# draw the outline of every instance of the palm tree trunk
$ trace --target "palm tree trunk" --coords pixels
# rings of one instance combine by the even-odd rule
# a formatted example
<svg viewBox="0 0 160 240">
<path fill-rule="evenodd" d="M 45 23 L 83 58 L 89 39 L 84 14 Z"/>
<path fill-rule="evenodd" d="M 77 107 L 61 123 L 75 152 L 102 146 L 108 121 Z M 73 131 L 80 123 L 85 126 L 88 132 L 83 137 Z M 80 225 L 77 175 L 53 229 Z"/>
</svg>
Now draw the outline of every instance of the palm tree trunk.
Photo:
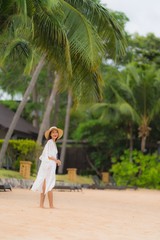
<svg viewBox="0 0 160 240">
<path fill-rule="evenodd" d="M 36 67 L 36 68 L 32 76 L 32 78 L 28 86 L 21 102 L 19 105 L 17 110 L 14 116 L 10 126 L 4 140 L 0 153 L 0 167 L 2 167 L 2 162 L 5 155 L 5 153 L 7 149 L 9 141 L 12 135 L 16 125 L 24 108 L 25 104 L 26 105 L 29 95 L 31 94 L 34 87 L 36 83 L 38 77 L 45 63 L 45 55 L 43 55 L 41 59 Z"/>
<path fill-rule="evenodd" d="M 32 125 L 37 128 L 38 128 L 38 119 L 39 113 L 38 115 L 38 110 L 39 109 L 35 108 L 32 113 L 33 114 L 33 118 Z M 33 103 L 37 103 L 37 93 L 36 86 L 35 86 L 32 93 L 32 99 Z"/>
<path fill-rule="evenodd" d="M 48 124 L 48 119 L 50 118 L 50 114 L 52 110 L 54 101 L 55 101 L 55 97 L 57 92 L 57 83 L 59 82 L 60 76 L 59 74 L 55 73 L 55 78 L 53 86 L 50 97 L 49 98 L 48 104 L 47 105 L 46 110 L 44 114 L 42 122 L 40 128 L 37 140 L 37 143 L 42 144 L 43 137 L 45 129 Z"/>
<path fill-rule="evenodd" d="M 148 137 L 144 136 L 143 136 L 141 140 L 141 150 L 144 154 L 145 150 L 146 144 L 146 138 Z"/>
<path fill-rule="evenodd" d="M 132 158 L 133 148 L 133 129 L 131 121 L 129 124 L 129 135 L 130 139 L 129 140 L 130 144 L 129 148 L 130 154 L 130 162 L 132 162 Z"/>
<path fill-rule="evenodd" d="M 70 117 L 70 111 L 72 103 L 72 96 L 71 91 L 69 91 L 68 96 L 68 100 L 66 113 L 65 124 L 64 133 L 62 146 L 60 158 L 62 163 L 61 165 L 58 169 L 58 173 L 61 174 L 63 173 L 65 158 L 66 149 L 68 134 L 69 129 Z"/>
<path fill-rule="evenodd" d="M 61 95 L 57 94 L 55 100 L 55 104 L 54 113 L 52 121 L 54 126 L 57 126 L 58 120 L 58 115 L 60 104 L 60 96 Z"/>
</svg>

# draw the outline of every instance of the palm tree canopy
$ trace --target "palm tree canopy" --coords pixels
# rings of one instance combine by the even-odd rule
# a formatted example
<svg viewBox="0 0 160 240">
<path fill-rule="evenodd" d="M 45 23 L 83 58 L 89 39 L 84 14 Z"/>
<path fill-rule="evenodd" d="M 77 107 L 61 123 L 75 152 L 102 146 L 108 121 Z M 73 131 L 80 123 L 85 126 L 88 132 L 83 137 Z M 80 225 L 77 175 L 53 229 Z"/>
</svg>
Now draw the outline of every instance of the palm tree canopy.
<svg viewBox="0 0 160 240">
<path fill-rule="evenodd" d="M 88 96 L 88 99 L 94 99 L 101 96 L 101 91 L 102 81 L 99 67 L 101 62 L 104 57 L 111 58 L 124 54 L 126 44 L 124 34 L 116 19 L 113 16 L 112 12 L 106 9 L 100 5 L 90 0 L 86 1 L 85 0 L 79 1 L 72 0 L 68 1 L 60 0 L 55 1 L 51 0 L 43 0 L 39 1 L 35 0 L 20 1 L 16 0 L 8 1 L 1 0 L 0 3 L 1 8 L 0 11 L 1 15 L 0 20 L 1 30 L 5 35 L 5 31 L 18 39 L 9 40 L 8 50 L 5 49 L 5 57 L 8 56 L 10 51 L 13 50 L 18 49 L 20 54 L 30 57 L 31 63 L 33 60 L 32 51 L 30 45 L 30 43 L 34 44 L 34 48 L 47 53 L 47 57 L 52 60 L 54 67 L 63 73 L 63 80 L 61 86 L 68 88 L 69 85 L 74 89 L 78 89 L 82 90 L 79 99 L 83 96 Z M 66 81 L 66 79 L 70 79 L 70 81 Z"/>
</svg>

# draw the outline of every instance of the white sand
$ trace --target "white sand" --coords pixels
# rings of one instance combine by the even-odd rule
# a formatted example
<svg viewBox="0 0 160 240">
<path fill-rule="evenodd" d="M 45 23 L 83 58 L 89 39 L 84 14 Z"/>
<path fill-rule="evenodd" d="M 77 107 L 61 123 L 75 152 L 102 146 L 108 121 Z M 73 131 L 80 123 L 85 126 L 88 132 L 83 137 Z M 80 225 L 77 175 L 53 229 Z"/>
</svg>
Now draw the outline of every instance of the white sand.
<svg viewBox="0 0 160 240">
<path fill-rule="evenodd" d="M 44 209 L 39 208 L 39 194 L 29 190 L 19 189 L 13 189 L 13 192 L 0 192 L 0 240 L 160 240 L 160 191 L 148 190 L 84 190 L 81 192 L 62 192 L 54 191 L 54 197 L 55 209 L 48 208 L 48 199 L 46 199 L 46 208 Z"/>
</svg>

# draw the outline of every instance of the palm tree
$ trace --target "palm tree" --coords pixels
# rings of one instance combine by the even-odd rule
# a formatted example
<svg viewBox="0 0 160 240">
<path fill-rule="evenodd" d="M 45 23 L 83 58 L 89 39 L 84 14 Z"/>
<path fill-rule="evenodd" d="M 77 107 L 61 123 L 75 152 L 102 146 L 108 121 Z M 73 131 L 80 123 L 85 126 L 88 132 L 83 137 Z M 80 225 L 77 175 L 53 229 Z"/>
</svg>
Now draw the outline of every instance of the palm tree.
<svg viewBox="0 0 160 240">
<path fill-rule="evenodd" d="M 118 120 L 124 116 L 126 117 L 125 123 L 128 119 L 128 123 L 131 127 L 130 132 L 132 132 L 132 127 L 133 123 L 138 124 L 138 132 L 141 139 L 141 152 L 145 152 L 146 140 L 151 130 L 150 126 L 151 120 L 152 122 L 154 118 L 160 111 L 160 78 L 159 72 L 156 71 L 154 66 L 148 66 L 144 69 L 139 69 L 134 66 L 134 64 L 129 64 L 124 72 L 119 73 L 119 78 L 116 82 L 111 80 L 108 83 L 108 89 L 112 95 L 112 99 L 108 99 L 107 102 L 103 103 L 96 104 L 93 109 L 98 110 L 101 115 L 102 119 L 108 119 L 106 120 L 112 119 L 112 121 L 116 119 Z"/>
<path fill-rule="evenodd" d="M 49 98 L 45 112 L 43 116 L 43 118 L 40 128 L 39 133 L 37 139 L 37 143 L 41 144 L 42 142 L 43 137 L 45 129 L 47 128 L 47 124 L 49 117 L 50 119 L 50 114 L 53 107 L 55 101 L 55 97 L 58 89 L 58 83 L 60 80 L 60 74 L 59 74 L 55 72 L 55 77 L 52 90 Z"/>
<path fill-rule="evenodd" d="M 63 66 L 69 71 L 71 71 L 71 67 L 68 41 L 64 27 L 59 20 L 63 16 L 63 12 L 59 11 L 61 7 L 61 3 L 57 1 L 41 0 L 43 1 L 29 0 L 12 0 L 8 1 L 4 0 L 0 0 L 0 24 L 1 30 L 0 35 L 5 37 L 9 35 L 14 39 L 17 32 L 22 33 L 18 35 L 19 37 L 14 44 L 14 48 L 18 47 L 27 54 L 26 41 L 23 41 L 25 35 L 27 35 L 27 42 L 31 42 L 34 43 L 34 46 L 39 48 L 42 53 L 45 51 L 48 57 L 56 59 L 56 62 L 59 67 Z M 30 33 L 28 37 L 28 32 Z"/>
<path fill-rule="evenodd" d="M 133 109 L 137 115 L 137 123 L 139 126 L 138 130 L 139 136 L 141 139 L 141 151 L 144 152 L 145 150 L 146 144 L 146 140 L 149 135 L 150 131 L 151 131 L 150 124 L 152 122 L 156 115 L 160 113 L 160 89 L 159 91 L 160 83 L 160 77 L 157 75 L 160 74 L 156 72 L 155 66 L 146 66 L 146 69 L 142 70 L 139 70 L 134 67 L 130 66 L 129 66 L 128 70 L 131 77 L 131 81 L 135 83 L 132 88 L 133 93 L 135 101 L 135 104 L 133 105 Z"/>
<path fill-rule="evenodd" d="M 68 92 L 68 93 L 67 109 L 66 110 L 65 125 L 64 132 L 63 141 L 62 145 L 60 158 L 62 163 L 60 167 L 58 169 L 58 173 L 62 174 L 63 172 L 64 167 L 65 159 L 66 148 L 68 135 L 70 120 L 70 112 L 72 104 L 72 93 L 70 89 Z"/>
<path fill-rule="evenodd" d="M 101 6 L 91 1 L 82 1 L 78 3 L 74 1 L 42 1 L 38 2 L 34 0 L 30 1 L 11 1 L 9 5 L 7 1 L 1 0 L 1 16 L 0 23 L 4 34 L 11 30 L 13 36 L 17 30 L 22 19 L 23 20 L 20 28 L 28 25 L 32 27 L 31 35 L 29 41 L 38 47 L 38 52 L 46 52 L 47 59 L 52 59 L 55 69 L 63 73 L 63 77 L 65 74 L 69 80 L 67 85 L 72 85 L 73 90 L 78 88 L 81 93 L 81 98 L 84 94 L 92 92 L 91 97 L 99 97 L 100 93 L 101 80 L 100 76 L 99 65 L 106 49 L 109 57 L 115 56 L 115 54 L 124 52 L 125 42 L 123 32 L 110 12 Z M 27 43 L 20 38 L 10 47 L 15 50 L 19 45 L 22 50 L 27 55 L 26 47 Z M 0 160 L 1 162 L 5 151 L 2 145 L 0 156 Z M 100 28 L 105 25 L 105 29 Z M 9 55 L 7 51 L 5 57 Z M 96 20 L 92 20 L 94 16 Z M 92 26 L 93 22 L 96 26 Z M 5 146 L 8 145 L 4 141 Z"/>
<path fill-rule="evenodd" d="M 45 56 L 43 56 L 39 62 L 33 74 L 32 78 L 28 87 L 23 97 L 23 101 L 20 103 L 15 115 L 14 116 L 8 131 L 5 137 L 5 140 L 2 146 L 0 154 L 0 168 L 2 165 L 2 161 L 5 154 L 6 150 L 8 146 L 8 143 L 12 135 L 13 131 L 14 130 L 23 109 L 28 99 L 28 97 L 31 93 L 33 89 L 39 75 L 39 74 L 43 67 L 45 63 Z"/>
</svg>

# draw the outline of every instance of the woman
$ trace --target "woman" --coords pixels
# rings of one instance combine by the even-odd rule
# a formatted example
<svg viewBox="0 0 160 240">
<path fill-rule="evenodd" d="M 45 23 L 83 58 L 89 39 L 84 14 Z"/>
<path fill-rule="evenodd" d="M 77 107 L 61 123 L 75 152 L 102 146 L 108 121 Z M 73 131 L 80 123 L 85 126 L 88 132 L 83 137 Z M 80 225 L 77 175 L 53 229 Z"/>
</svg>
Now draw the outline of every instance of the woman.
<svg viewBox="0 0 160 240">
<path fill-rule="evenodd" d="M 31 190 L 40 192 L 40 207 L 44 209 L 44 202 L 46 194 L 48 193 L 48 197 L 49 203 L 50 208 L 54 208 L 53 203 L 53 192 L 52 190 L 55 185 L 56 177 L 55 178 L 56 165 L 61 166 L 61 162 L 58 158 L 57 160 L 57 155 L 58 151 L 57 150 L 56 143 L 57 139 L 61 138 L 63 134 L 63 130 L 54 126 L 50 128 L 45 132 L 45 138 L 48 140 L 44 148 L 41 157 L 40 155 L 41 164 L 38 173 L 37 177 L 31 189 Z"/>
</svg>

